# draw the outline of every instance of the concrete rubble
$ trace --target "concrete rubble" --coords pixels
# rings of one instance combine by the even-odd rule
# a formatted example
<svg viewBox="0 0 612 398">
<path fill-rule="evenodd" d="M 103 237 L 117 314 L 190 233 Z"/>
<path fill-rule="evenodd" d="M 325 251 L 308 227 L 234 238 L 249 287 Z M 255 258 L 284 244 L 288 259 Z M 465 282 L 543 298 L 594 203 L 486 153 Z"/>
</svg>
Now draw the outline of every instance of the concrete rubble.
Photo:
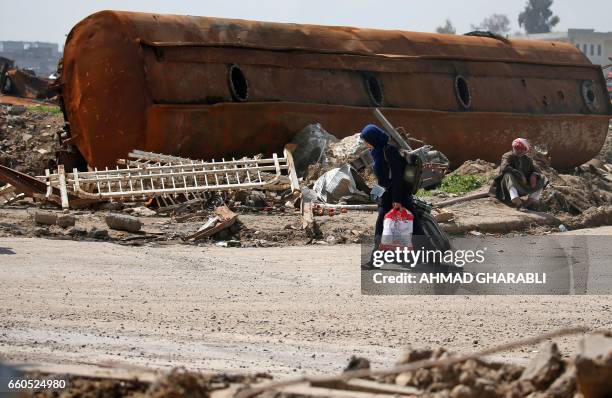
<svg viewBox="0 0 612 398">
<path fill-rule="evenodd" d="M 102 239 L 127 244 L 153 244 L 157 242 L 174 242 L 184 244 L 213 244 L 218 241 L 239 240 L 242 247 L 302 244 L 329 244 L 358 243 L 371 234 L 376 216 L 375 209 L 368 196 L 369 190 L 377 181 L 370 168 L 371 158 L 356 133 L 339 141 L 321 125 L 309 125 L 295 136 L 291 152 L 296 175 L 293 180 L 283 173 L 277 183 L 266 186 L 238 188 L 227 191 L 210 191 L 185 193 L 136 195 L 109 202 L 88 194 L 82 199 L 72 190 L 73 178 L 70 170 L 64 170 L 66 183 L 66 198 L 69 206 L 79 198 L 78 207 L 70 210 L 74 223 L 67 217 L 67 228 L 61 228 L 56 221 L 41 222 L 43 218 L 33 219 L 28 210 L 34 207 L 47 212 L 63 203 L 55 156 L 59 149 L 57 137 L 63 136 L 61 116 L 17 106 L 0 108 L 0 126 L 4 132 L 0 137 L 0 164 L 46 182 L 45 169 L 49 169 L 53 188 L 50 197 L 56 202 L 44 203 L 45 189 L 31 199 L 8 185 L 0 188 L 0 203 L 3 207 L 0 217 L 0 234 L 40 235 L 45 228 L 44 236 L 78 239 Z M 555 232 L 562 223 L 567 230 L 612 224 L 612 165 L 606 162 L 610 145 L 609 140 L 598 158 L 573 170 L 559 171 L 550 167 L 546 155 L 537 156 L 537 163 L 552 183 L 542 194 L 541 208 L 536 211 L 520 212 L 484 195 L 497 171 L 497 165 L 480 160 L 468 161 L 449 173 L 448 177 L 471 178 L 479 180 L 480 188 L 460 194 L 451 193 L 442 186 L 431 190 L 421 190 L 418 194 L 434 206 L 433 215 L 447 233 L 459 235 L 474 231 L 486 234 L 503 234 L 521 232 L 538 234 Z M 180 168 L 179 163 L 192 160 L 134 150 L 134 156 L 120 161 L 119 167 Z M 222 232 L 195 239 L 183 239 L 197 233 L 206 221 L 217 216 L 215 209 L 223 204 L 239 216 L 240 220 Z M 139 236 L 122 235 L 120 230 L 109 228 L 104 218 L 108 211 L 138 217 L 143 224 Z M 79 180 L 82 185 L 93 175 L 79 173 Z M 313 201 L 311 217 L 302 204 Z M 117 191 L 126 190 L 126 184 L 110 188 Z M 86 187 L 84 192 L 93 192 Z"/>
<path fill-rule="evenodd" d="M 116 367 L 107 368 L 104 372 L 106 376 L 95 375 L 85 370 L 73 372 L 67 389 L 55 391 L 50 390 L 36 396 L 41 397 L 100 396 L 120 388 L 119 397 L 156 397 L 163 396 L 186 397 L 198 396 L 243 398 L 252 396 L 263 397 L 358 397 L 369 398 L 380 397 L 465 398 L 487 397 L 492 398 L 525 397 L 540 398 L 600 398 L 612 396 L 611 376 L 612 336 L 604 334 L 591 334 L 584 337 L 581 343 L 581 352 L 574 358 L 564 358 L 554 342 L 545 343 L 525 367 L 511 363 L 503 363 L 474 357 L 446 365 L 442 363 L 452 360 L 456 355 L 443 348 L 427 349 L 409 349 L 395 367 L 415 364 L 415 370 L 365 377 L 328 376 L 326 380 L 304 376 L 301 382 L 281 383 L 274 388 L 272 376 L 265 373 L 250 375 L 207 374 L 178 369 L 162 374 L 142 369 L 136 373 Z M 344 370 L 344 375 L 370 371 L 370 363 L 367 358 L 352 356 Z M 248 394 L 250 387 L 259 393 Z M 266 389 L 256 390 L 265 385 L 271 386 Z M 54 374 L 46 369 L 45 374 Z M 427 367 L 424 362 L 431 362 Z"/>
<path fill-rule="evenodd" d="M 116 230 L 122 231 L 133 232 L 138 232 L 142 227 L 142 222 L 136 217 L 128 215 L 122 214 L 117 214 L 111 213 L 105 216 L 105 221 L 109 228 Z"/>
<path fill-rule="evenodd" d="M 582 340 L 581 344 L 580 351 L 575 361 L 577 385 L 585 398 L 602 398 L 612 395 L 612 334 L 609 332 L 604 334 L 597 334 L 589 336 Z"/>
</svg>

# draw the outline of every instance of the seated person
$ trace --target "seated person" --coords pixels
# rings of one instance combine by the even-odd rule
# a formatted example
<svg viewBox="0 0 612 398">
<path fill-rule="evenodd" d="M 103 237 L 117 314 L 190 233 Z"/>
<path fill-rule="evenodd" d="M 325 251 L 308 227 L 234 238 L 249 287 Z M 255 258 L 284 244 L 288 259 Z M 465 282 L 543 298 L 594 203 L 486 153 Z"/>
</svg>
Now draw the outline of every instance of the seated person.
<svg viewBox="0 0 612 398">
<path fill-rule="evenodd" d="M 525 207 L 531 208 L 536 206 L 539 202 L 540 195 L 543 189 L 548 183 L 545 177 L 541 175 L 540 171 L 534 164 L 532 159 L 528 154 L 531 148 L 530 142 L 523 138 L 517 138 L 512 143 L 512 151 L 506 153 L 502 156 L 500 168 L 500 175 L 496 177 L 491 188 L 490 193 L 505 203 L 510 203 L 518 208 Z M 523 203 L 521 196 L 528 196 L 527 202 Z"/>
</svg>

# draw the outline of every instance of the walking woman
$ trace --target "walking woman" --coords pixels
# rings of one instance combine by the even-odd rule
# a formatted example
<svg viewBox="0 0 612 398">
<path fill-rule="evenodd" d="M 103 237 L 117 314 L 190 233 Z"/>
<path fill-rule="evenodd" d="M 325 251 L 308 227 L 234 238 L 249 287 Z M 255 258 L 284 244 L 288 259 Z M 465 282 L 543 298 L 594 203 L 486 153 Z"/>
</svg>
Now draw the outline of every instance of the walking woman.
<svg viewBox="0 0 612 398">
<path fill-rule="evenodd" d="M 417 218 L 412 195 L 412 186 L 404 180 L 404 172 L 407 162 L 401 155 L 396 147 L 388 143 L 389 137 L 384 131 L 375 125 L 371 124 L 364 127 L 360 135 L 361 138 L 369 149 L 374 161 L 373 168 L 378 181 L 378 185 L 386 189 L 378 209 L 378 216 L 375 229 L 375 251 L 378 247 L 382 238 L 384 217 L 392 208 L 399 208 L 404 207 L 415 216 L 413 224 L 413 239 L 424 235 L 420 222 Z"/>
</svg>

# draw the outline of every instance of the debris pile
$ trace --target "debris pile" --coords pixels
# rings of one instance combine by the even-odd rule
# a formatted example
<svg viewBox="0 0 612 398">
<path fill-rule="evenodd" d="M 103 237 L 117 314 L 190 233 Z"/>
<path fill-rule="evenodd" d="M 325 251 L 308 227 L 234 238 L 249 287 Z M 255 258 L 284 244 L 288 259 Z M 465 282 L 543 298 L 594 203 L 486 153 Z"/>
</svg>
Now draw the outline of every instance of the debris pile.
<svg viewBox="0 0 612 398">
<path fill-rule="evenodd" d="M 562 173 L 550 167 L 546 159 L 536 157 L 536 162 L 549 181 L 549 186 L 542 192 L 541 201 L 541 210 L 557 215 L 562 222 L 572 228 L 579 228 L 594 227 L 604 225 L 611 225 L 612 213 L 612 165 L 604 163 L 598 159 L 594 159 L 576 168 L 571 173 Z"/>
<path fill-rule="evenodd" d="M 33 198 L 41 198 L 60 205 L 65 209 L 107 201 L 142 201 L 151 200 L 157 197 L 169 197 L 181 195 L 187 198 L 189 194 L 193 194 L 195 199 L 205 193 L 259 188 L 264 189 L 289 189 L 293 192 L 300 191 L 290 152 L 285 149 L 285 157 L 281 158 L 274 154 L 272 158 L 244 158 L 230 161 L 210 162 L 175 157 L 136 150 L 129 154 L 131 160 L 118 160 L 124 167 L 119 168 L 81 172 L 75 169 L 67 173 L 63 165 L 59 165 L 56 172 L 52 173 L 47 169 L 44 176 L 32 177 L 5 167 L 0 167 L 0 178 L 15 187 L 15 189 Z"/>
<path fill-rule="evenodd" d="M 612 395 L 612 334 L 590 334 L 581 341 L 578 354 L 572 358 L 563 358 L 554 342 L 545 344 L 525 367 L 510 363 L 491 362 L 480 358 L 476 355 L 465 355 L 463 360 L 442 348 L 434 349 L 410 349 L 393 369 L 370 373 L 370 363 L 366 358 L 352 357 L 341 376 L 309 377 L 305 376 L 295 380 L 275 382 L 269 374 L 259 373 L 251 376 L 202 374 L 177 368 L 160 377 L 149 371 L 128 378 L 124 375 L 105 378 L 67 375 L 67 388 L 55 391 L 51 389 L 35 393 L 37 397 L 93 397 L 108 396 L 141 398 L 169 396 L 178 397 L 283 397 L 384 397 L 465 398 L 477 397 L 500 398 L 516 397 L 601 398 Z M 45 378 L 45 374 L 37 373 L 36 378 Z"/>
<path fill-rule="evenodd" d="M 55 168 L 55 153 L 58 148 L 58 132 L 62 131 L 64 122 L 61 116 L 28 108 L 21 105 L 16 105 L 9 107 L 0 105 L 0 164 L 29 175 L 43 175 L 46 168 Z"/>
<path fill-rule="evenodd" d="M 371 168 L 371 157 L 357 133 L 340 140 L 317 124 L 307 126 L 294 137 L 294 145 L 287 147 L 293 158 L 294 176 L 289 171 L 291 162 L 287 156 L 266 158 L 260 155 L 214 163 L 134 150 L 129 158 L 118 160 L 119 169 L 71 173 L 54 165 L 64 122 L 58 113 L 20 106 L 0 107 L 0 165 L 22 173 L 9 175 L 27 186 L 17 188 L 9 184 L 0 187 L 0 234 L 80 239 L 101 239 L 128 244 L 140 244 L 160 241 L 193 244 L 216 244 L 243 247 L 314 243 L 318 244 L 359 243 L 371 232 L 376 217 L 369 193 L 376 180 Z M 551 183 L 542 195 L 541 210 L 554 214 L 554 219 L 571 229 L 612 224 L 610 164 L 596 159 L 571 171 L 560 172 L 549 167 L 550 159 L 538 154 L 535 160 Z M 464 224 L 479 231 L 479 215 L 494 214 L 491 200 L 480 195 L 480 185 L 484 190 L 499 170 L 495 164 L 476 159 L 466 162 L 450 173 L 436 189 L 418 192 L 436 205 L 432 214 L 449 232 L 462 233 Z M 57 223 L 38 223 L 30 206 L 47 207 L 70 207 L 75 224 L 64 227 Z M 137 217 L 142 224 L 139 230 L 116 229 L 104 220 L 110 212 Z M 226 220 L 218 217 L 216 209 L 225 205 L 238 217 L 229 227 L 221 228 Z M 410 138 L 390 126 L 392 136 L 406 145 Z M 428 149 L 421 156 L 443 162 L 443 156 Z M 478 184 L 468 184 L 467 178 L 477 179 Z"/>
<path fill-rule="evenodd" d="M 474 175 L 486 177 L 491 180 L 499 171 L 499 167 L 493 163 L 485 161 L 480 159 L 465 162 L 456 169 L 449 174 Z"/>
<path fill-rule="evenodd" d="M 309 125 L 294 137 L 293 141 L 296 145 L 295 154 L 303 153 L 308 158 L 308 162 L 301 163 L 298 169 L 298 175 L 305 176 L 305 185 L 317 192 L 314 197 L 307 191 L 305 195 L 309 199 L 331 204 L 356 202 L 363 203 L 369 201 L 370 188 L 376 184 L 377 180 L 371 167 L 373 160 L 367 148 L 360 138 L 358 133 L 339 140 L 334 136 L 325 131 L 321 125 Z M 403 156 L 414 159 L 422 164 L 422 187 L 427 188 L 438 186 L 449 167 L 448 159 L 441 153 L 425 143 L 418 141 L 419 146 L 415 149 L 407 143 L 412 140 L 406 133 L 402 133 L 393 127 L 377 108 L 373 113 L 380 122 L 390 137 L 391 143 L 398 147 Z M 335 178 L 344 182 L 348 185 L 355 185 L 361 196 L 361 201 L 355 189 L 340 189 L 344 195 L 333 192 L 338 184 L 333 184 L 332 189 L 328 189 L 329 182 Z M 350 198 L 345 194 L 350 193 Z"/>
</svg>

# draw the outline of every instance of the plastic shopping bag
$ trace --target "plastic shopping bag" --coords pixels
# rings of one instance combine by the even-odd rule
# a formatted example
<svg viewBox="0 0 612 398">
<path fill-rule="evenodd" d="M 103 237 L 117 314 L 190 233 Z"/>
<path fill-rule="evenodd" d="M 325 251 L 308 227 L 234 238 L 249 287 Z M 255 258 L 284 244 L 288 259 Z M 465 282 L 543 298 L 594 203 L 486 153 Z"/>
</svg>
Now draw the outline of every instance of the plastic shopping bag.
<svg viewBox="0 0 612 398">
<path fill-rule="evenodd" d="M 412 240 L 414 217 L 412 213 L 403 207 L 403 208 L 390 210 L 384 217 L 383 232 L 379 249 L 384 251 L 389 250 L 395 250 L 396 248 L 412 250 L 413 249 Z"/>
</svg>

